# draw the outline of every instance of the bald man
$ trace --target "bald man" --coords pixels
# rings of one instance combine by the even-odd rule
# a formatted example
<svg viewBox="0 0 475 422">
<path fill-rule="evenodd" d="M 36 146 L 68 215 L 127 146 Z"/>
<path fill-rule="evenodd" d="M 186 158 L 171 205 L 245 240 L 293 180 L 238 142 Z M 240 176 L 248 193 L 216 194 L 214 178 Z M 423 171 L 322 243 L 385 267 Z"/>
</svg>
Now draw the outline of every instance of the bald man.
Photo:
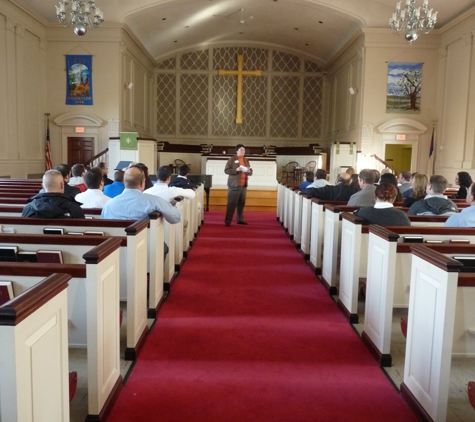
<svg viewBox="0 0 475 422">
<path fill-rule="evenodd" d="M 79 203 L 70 197 L 64 194 L 64 178 L 60 171 L 56 170 L 48 170 L 43 177 L 43 185 L 44 191 L 33 197 L 28 200 L 28 204 L 23 208 L 22 217 L 48 218 L 52 219 L 57 218 L 86 218 L 82 210 Z"/>
<path fill-rule="evenodd" d="M 302 194 L 309 195 L 323 200 L 327 200 L 348 201 L 351 196 L 358 191 L 353 187 L 349 186 L 350 178 L 351 177 L 347 172 L 343 172 L 338 175 L 337 179 L 337 183 L 335 186 L 331 185 L 327 185 L 323 187 L 319 188 L 313 188 L 309 187 L 301 191 Z"/>
</svg>

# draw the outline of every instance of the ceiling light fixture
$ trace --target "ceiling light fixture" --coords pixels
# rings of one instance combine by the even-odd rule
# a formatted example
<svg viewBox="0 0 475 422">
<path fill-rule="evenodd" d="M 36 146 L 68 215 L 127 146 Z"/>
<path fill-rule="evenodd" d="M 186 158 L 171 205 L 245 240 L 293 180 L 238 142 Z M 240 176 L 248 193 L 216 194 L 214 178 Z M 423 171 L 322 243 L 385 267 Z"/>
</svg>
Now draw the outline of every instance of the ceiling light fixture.
<svg viewBox="0 0 475 422">
<path fill-rule="evenodd" d="M 75 34 L 79 36 L 85 35 L 88 27 L 95 28 L 99 26 L 104 20 L 104 13 L 96 5 L 94 0 L 61 0 L 56 8 L 56 16 L 61 24 L 66 27 L 73 25 Z M 67 10 L 67 6 L 71 3 L 71 7 Z M 70 14 L 68 19 L 67 12 L 71 13 Z"/>
<path fill-rule="evenodd" d="M 406 40 L 411 43 L 417 39 L 420 33 L 429 33 L 434 27 L 437 21 L 437 13 L 439 13 L 428 8 L 428 0 L 423 0 L 423 4 L 422 7 L 416 7 L 416 0 L 406 0 L 406 4 L 404 9 L 401 9 L 401 1 L 398 1 L 396 5 L 396 10 L 389 19 L 389 27 L 397 32 L 396 33 L 404 32 Z"/>
</svg>

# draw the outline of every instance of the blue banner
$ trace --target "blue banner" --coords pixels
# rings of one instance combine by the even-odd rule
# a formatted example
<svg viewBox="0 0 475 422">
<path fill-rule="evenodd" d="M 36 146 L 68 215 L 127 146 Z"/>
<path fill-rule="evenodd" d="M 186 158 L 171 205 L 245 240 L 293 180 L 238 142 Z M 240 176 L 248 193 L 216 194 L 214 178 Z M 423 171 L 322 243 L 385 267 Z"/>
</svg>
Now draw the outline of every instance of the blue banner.
<svg viewBox="0 0 475 422">
<path fill-rule="evenodd" d="M 66 67 L 67 71 L 66 92 L 66 105 L 93 105 L 92 74 L 92 55 L 66 55 Z"/>
</svg>

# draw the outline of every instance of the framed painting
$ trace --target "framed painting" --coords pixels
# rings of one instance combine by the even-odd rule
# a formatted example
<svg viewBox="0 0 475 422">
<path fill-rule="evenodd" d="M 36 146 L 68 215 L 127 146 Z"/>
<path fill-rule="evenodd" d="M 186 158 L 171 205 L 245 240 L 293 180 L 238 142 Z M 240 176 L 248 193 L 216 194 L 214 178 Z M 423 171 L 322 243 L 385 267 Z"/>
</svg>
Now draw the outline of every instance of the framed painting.
<svg viewBox="0 0 475 422">
<path fill-rule="evenodd" d="M 386 112 L 389 113 L 416 114 L 420 113 L 421 101 L 422 63 L 412 63 L 390 62 L 388 66 L 387 100 L 386 107 Z"/>
</svg>

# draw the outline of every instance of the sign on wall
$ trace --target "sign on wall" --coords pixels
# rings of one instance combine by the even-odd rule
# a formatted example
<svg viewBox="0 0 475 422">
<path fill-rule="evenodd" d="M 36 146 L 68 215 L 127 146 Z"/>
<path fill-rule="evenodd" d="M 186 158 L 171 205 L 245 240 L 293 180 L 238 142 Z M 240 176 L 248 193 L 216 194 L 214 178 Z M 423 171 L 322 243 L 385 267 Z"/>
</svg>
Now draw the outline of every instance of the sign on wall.
<svg viewBox="0 0 475 422">
<path fill-rule="evenodd" d="M 412 63 L 390 62 L 388 65 L 387 103 L 386 113 L 420 114 L 421 94 L 422 70 L 423 63 Z"/>
<path fill-rule="evenodd" d="M 92 77 L 92 55 L 66 55 L 66 93 L 66 105 L 93 105 Z"/>
</svg>

